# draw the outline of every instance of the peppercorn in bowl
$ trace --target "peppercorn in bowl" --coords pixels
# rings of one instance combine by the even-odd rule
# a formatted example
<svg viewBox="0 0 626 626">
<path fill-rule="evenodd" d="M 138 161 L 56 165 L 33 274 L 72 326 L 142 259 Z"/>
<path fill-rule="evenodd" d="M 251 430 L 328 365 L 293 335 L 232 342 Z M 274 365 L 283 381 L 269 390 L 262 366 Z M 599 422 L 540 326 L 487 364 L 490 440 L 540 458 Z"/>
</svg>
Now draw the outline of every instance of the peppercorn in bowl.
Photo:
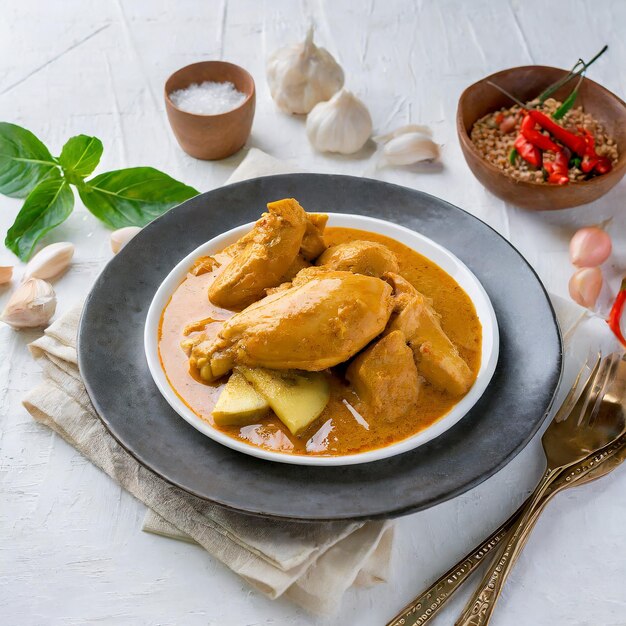
<svg viewBox="0 0 626 626">
<path fill-rule="evenodd" d="M 487 77 L 467 88 L 460 97 L 457 114 L 457 130 L 463 153 L 472 172 L 486 188 L 499 197 L 513 204 L 533 210 L 551 210 L 567 208 L 594 201 L 614 186 L 626 174 L 626 106 L 622 100 L 595 82 L 578 76 L 558 88 L 540 103 L 537 98 L 547 88 L 568 76 L 570 72 L 560 69 L 541 66 L 525 66 L 502 71 Z"/>
</svg>

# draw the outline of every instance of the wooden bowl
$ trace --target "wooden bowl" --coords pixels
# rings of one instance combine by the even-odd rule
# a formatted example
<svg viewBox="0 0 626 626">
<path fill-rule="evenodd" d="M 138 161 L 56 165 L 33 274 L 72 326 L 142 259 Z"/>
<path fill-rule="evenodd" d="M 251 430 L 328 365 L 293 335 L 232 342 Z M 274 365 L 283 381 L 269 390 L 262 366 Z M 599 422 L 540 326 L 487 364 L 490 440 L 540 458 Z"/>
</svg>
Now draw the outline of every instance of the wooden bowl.
<svg viewBox="0 0 626 626">
<path fill-rule="evenodd" d="M 514 95 L 523 102 L 531 100 L 565 74 L 566 70 L 544 66 L 524 66 L 509 69 L 493 74 L 469 86 L 461 95 L 457 111 L 457 131 L 464 156 L 471 170 L 481 183 L 495 195 L 512 204 L 532 210 L 556 210 L 572 207 L 591 202 L 601 197 L 620 181 L 626 172 L 626 104 L 619 98 L 600 85 L 586 78 L 582 82 L 575 106 L 581 106 L 604 126 L 606 132 L 616 140 L 619 156 L 618 162 L 610 172 L 587 181 L 567 184 L 563 186 L 521 181 L 512 178 L 482 157 L 470 139 L 471 128 L 478 119 L 493 111 L 513 104 L 511 100 L 486 82 L 490 80 Z M 554 97 L 562 101 L 571 92 L 572 86 L 571 82 L 555 92 Z"/>
<path fill-rule="evenodd" d="M 220 61 L 205 61 L 189 65 L 173 73 L 166 81 L 164 93 L 167 115 L 175 136 L 182 149 L 193 157 L 205 160 L 214 160 L 226 158 L 242 148 L 250 135 L 255 109 L 255 84 L 251 75 L 243 68 L 231 63 Z M 173 91 L 186 88 L 193 83 L 201 83 L 205 81 L 222 82 L 232 82 L 236 89 L 247 96 L 241 105 L 227 112 L 213 115 L 196 114 L 183 111 L 174 105 L 169 96 Z"/>
</svg>

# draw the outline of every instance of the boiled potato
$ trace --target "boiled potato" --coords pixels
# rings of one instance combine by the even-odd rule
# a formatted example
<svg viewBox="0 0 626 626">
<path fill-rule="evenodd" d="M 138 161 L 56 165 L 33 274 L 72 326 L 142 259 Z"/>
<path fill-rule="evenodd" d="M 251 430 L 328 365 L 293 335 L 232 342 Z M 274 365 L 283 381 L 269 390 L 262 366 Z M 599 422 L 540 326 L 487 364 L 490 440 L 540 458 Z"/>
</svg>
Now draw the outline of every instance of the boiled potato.
<svg viewBox="0 0 626 626">
<path fill-rule="evenodd" d="M 292 434 L 297 436 L 320 415 L 328 403 L 330 396 L 330 388 L 326 376 L 320 372 L 307 372 L 296 370 L 270 370 L 263 368 L 255 368 L 239 367 L 238 369 L 253 386 L 258 393 L 265 399 L 281 421 L 285 424 Z"/>
<path fill-rule="evenodd" d="M 234 371 L 219 397 L 212 414 L 215 423 L 220 426 L 242 426 L 255 423 L 267 415 L 271 406 L 257 393 L 253 387 L 240 372 Z"/>
</svg>

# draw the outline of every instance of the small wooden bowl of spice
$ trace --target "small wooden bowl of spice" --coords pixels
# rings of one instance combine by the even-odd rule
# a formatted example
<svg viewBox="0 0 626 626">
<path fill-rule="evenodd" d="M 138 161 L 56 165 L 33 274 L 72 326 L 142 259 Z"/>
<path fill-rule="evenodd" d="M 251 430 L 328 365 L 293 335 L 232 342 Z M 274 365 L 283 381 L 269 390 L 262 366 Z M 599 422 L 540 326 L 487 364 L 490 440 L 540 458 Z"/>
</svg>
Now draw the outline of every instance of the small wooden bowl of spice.
<svg viewBox="0 0 626 626">
<path fill-rule="evenodd" d="M 538 96 L 551 86 L 555 86 L 573 72 L 545 66 L 523 66 L 498 72 L 468 87 L 460 97 L 457 113 L 457 130 L 462 150 L 469 167 L 481 183 L 494 194 L 512 204 L 532 210 L 557 210 L 592 202 L 608 192 L 626 174 L 626 105 L 621 99 L 593 81 L 577 74 L 550 93 L 550 97 L 539 102 Z M 504 91 L 520 101 L 517 105 Z"/>
<path fill-rule="evenodd" d="M 205 160 L 214 160 L 226 158 L 242 148 L 250 135 L 255 109 L 255 85 L 252 76 L 240 66 L 222 61 L 205 61 L 186 66 L 172 74 L 165 83 L 165 101 L 168 118 L 175 136 L 182 149 L 192 157 Z"/>
</svg>

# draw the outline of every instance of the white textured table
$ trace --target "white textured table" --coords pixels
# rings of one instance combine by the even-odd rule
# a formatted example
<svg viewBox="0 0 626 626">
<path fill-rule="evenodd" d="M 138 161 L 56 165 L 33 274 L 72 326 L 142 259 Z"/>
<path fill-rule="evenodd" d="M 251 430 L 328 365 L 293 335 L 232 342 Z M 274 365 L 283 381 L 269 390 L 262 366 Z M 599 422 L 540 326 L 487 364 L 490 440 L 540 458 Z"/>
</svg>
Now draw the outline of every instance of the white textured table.
<svg viewBox="0 0 626 626">
<path fill-rule="evenodd" d="M 464 86 L 492 71 L 520 64 L 541 63 L 567 67 L 580 56 L 588 58 L 607 42 L 610 52 L 591 70 L 592 77 L 623 97 L 626 90 L 626 2 L 610 1 L 413 2 L 409 0 L 306 2 L 240 0 L 231 2 L 84 0 L 58 2 L 2 0 L 0 8 L 0 118 L 30 128 L 57 154 L 63 142 L 74 133 L 97 134 L 106 148 L 99 171 L 134 165 L 153 165 L 204 191 L 223 183 L 245 152 L 219 163 L 196 162 L 180 151 L 168 127 L 162 100 L 163 81 L 174 69 L 198 60 L 221 58 L 246 66 L 257 80 L 257 112 L 250 144 L 311 171 L 363 174 L 369 167 L 368 161 L 314 155 L 305 138 L 302 120 L 279 114 L 270 99 L 264 76 L 264 59 L 276 46 L 302 38 L 310 18 L 316 21 L 319 43 L 331 49 L 345 69 L 347 86 L 367 102 L 379 132 L 410 122 L 431 124 L 443 148 L 443 172 L 426 174 L 392 169 L 380 173 L 382 179 L 427 191 L 471 211 L 510 239 L 526 256 L 551 291 L 565 295 L 568 276 L 567 241 L 576 226 L 614 217 L 611 229 L 617 244 L 616 264 L 626 267 L 625 181 L 598 203 L 565 213 L 531 214 L 507 205 L 485 191 L 466 168 L 455 135 L 454 118 L 457 99 Z M 160 624 L 381 624 L 507 516 L 527 494 L 541 472 L 541 453 L 537 439 L 499 474 L 464 496 L 399 521 L 390 584 L 348 593 L 339 616 L 327 620 L 310 617 L 284 601 L 272 602 L 255 592 L 199 548 L 139 532 L 144 508 L 49 430 L 32 422 L 19 400 L 39 379 L 25 346 L 38 334 L 0 327 L 0 621 L 5 625 Z M 508 584 L 493 621 L 494 626 L 528 624 L 615 626 L 626 624 L 626 470 L 622 468 L 601 482 L 563 494 L 544 514 Z M 110 255 L 107 231 L 78 202 L 73 216 L 47 240 L 71 240 L 78 246 L 72 271 L 56 283 L 60 312 L 83 297 Z M 19 209 L 19 201 L 1 198 L 0 231 L 4 233 Z M 462 604 L 458 598 L 436 623 L 451 625 Z M 607 339 L 608 331 L 599 323 L 598 339 Z M 0 305 L 7 299 L 7 289 L 0 291 Z"/>
</svg>

